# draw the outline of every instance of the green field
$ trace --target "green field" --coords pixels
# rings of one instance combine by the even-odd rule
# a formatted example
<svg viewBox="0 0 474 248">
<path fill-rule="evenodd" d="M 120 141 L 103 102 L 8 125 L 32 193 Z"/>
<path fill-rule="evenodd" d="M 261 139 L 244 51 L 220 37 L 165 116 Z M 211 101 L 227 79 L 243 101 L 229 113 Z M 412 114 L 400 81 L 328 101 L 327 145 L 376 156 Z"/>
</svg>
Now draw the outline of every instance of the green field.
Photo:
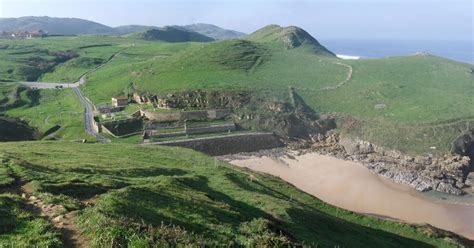
<svg viewBox="0 0 474 248">
<path fill-rule="evenodd" d="M 84 125 L 83 108 L 74 92 L 70 89 L 62 90 L 50 89 L 52 90 L 30 90 L 23 88 L 21 89 L 17 103 L 0 109 L 0 113 L 4 114 L 11 117 L 21 118 L 28 122 L 30 126 L 37 128 L 43 134 L 57 125 L 62 126 L 53 135 L 57 138 L 72 140 L 92 138 L 84 131 Z M 18 85 L 7 83 L 9 84 L 0 84 L 0 92 L 3 92 L 3 101 L 13 103 L 15 89 L 19 87 Z"/>
<path fill-rule="evenodd" d="M 276 178 L 236 168 L 199 153 L 187 149 L 168 147 L 149 147 L 121 144 L 81 144 L 66 142 L 17 142 L 0 144 L 0 151 L 3 161 L 0 167 L 4 176 L 0 182 L 12 182 L 7 178 L 14 176 L 32 185 L 33 193 L 45 201 L 64 205 L 69 210 L 79 210 L 76 221 L 91 247 L 114 247 L 118 246 L 143 247 L 198 243 L 210 246 L 227 244 L 236 246 L 257 247 L 276 247 L 303 244 L 320 247 L 457 247 L 456 237 L 425 227 L 375 219 L 332 207 Z M 13 240 L 19 244 L 43 244 L 58 245 L 58 236 L 43 220 L 22 212 L 17 195 L 3 194 L 0 198 L 0 217 L 8 216 L 8 223 L 0 221 L 0 244 L 8 244 Z M 93 198 L 94 204 L 84 205 L 80 203 Z M 36 232 L 33 236 L 24 234 Z"/>
</svg>

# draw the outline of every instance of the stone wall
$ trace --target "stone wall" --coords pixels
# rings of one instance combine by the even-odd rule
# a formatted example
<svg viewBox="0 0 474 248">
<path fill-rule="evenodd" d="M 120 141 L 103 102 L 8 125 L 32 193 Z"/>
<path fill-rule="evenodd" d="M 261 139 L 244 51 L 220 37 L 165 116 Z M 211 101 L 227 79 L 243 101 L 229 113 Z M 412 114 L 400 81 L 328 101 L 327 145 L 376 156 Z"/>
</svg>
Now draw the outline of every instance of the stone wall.
<svg viewBox="0 0 474 248">
<path fill-rule="evenodd" d="M 144 110 L 140 110 L 140 115 L 150 120 L 160 122 L 174 121 L 193 120 L 205 120 L 207 119 L 212 120 L 219 119 L 223 119 L 231 115 L 231 111 L 226 109 L 221 110 L 207 110 L 187 111 L 165 112 L 155 112 Z"/>
<path fill-rule="evenodd" d="M 187 134 L 192 134 L 211 133 L 224 132 L 231 131 L 235 131 L 236 129 L 235 124 L 225 124 L 223 125 L 214 125 L 202 127 L 188 128 L 186 131 Z"/>
<path fill-rule="evenodd" d="M 209 155 L 214 156 L 244 152 L 251 152 L 266 149 L 281 147 L 284 145 L 273 133 L 250 133 L 246 134 L 238 134 L 223 136 L 200 138 L 188 140 L 152 143 L 150 144 L 155 144 L 171 146 L 176 146 L 188 148 L 205 153 Z"/>
<path fill-rule="evenodd" d="M 102 127 L 103 130 L 107 129 L 111 134 L 117 137 L 126 136 L 132 134 L 139 133 L 143 130 L 143 126 L 144 124 L 143 119 L 139 118 L 134 118 L 130 119 L 122 120 L 106 122 L 102 123 L 103 129 Z"/>
</svg>

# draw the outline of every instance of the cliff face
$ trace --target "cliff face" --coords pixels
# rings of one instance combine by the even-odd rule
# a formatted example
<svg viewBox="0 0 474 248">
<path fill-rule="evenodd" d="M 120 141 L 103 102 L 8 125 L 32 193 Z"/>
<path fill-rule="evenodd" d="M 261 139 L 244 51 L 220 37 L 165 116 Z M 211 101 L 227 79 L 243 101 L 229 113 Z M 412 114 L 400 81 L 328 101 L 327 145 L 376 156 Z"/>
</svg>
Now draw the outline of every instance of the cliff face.
<svg viewBox="0 0 474 248">
<path fill-rule="evenodd" d="M 396 150 L 387 149 L 365 141 L 346 138 L 341 138 L 336 135 L 319 135 L 314 137 L 311 141 L 300 142 L 296 144 L 297 148 L 304 148 L 330 155 L 343 159 L 356 161 L 363 164 L 374 173 L 388 178 L 398 183 L 408 185 L 419 191 L 424 191 L 435 190 L 441 192 L 458 195 L 464 194 L 462 189 L 474 186 L 468 178 L 467 172 L 470 167 L 470 160 L 468 156 L 454 155 L 448 155 L 438 158 L 419 156 L 414 157 L 406 155 Z"/>
<path fill-rule="evenodd" d="M 147 95 L 139 95 L 135 94 L 135 99 L 139 102 L 145 102 L 160 108 L 169 108 L 186 110 L 205 109 L 231 109 L 233 114 L 231 118 L 234 120 L 238 128 L 252 130 L 273 132 L 283 140 L 307 139 L 312 135 L 316 133 L 324 133 L 331 129 L 336 127 L 335 122 L 330 118 L 320 116 L 311 109 L 296 95 L 290 89 L 291 99 L 291 103 L 270 101 L 264 97 L 252 94 L 249 92 L 233 92 L 211 91 L 196 90 L 192 91 L 185 91 L 161 96 L 149 94 Z"/>
</svg>

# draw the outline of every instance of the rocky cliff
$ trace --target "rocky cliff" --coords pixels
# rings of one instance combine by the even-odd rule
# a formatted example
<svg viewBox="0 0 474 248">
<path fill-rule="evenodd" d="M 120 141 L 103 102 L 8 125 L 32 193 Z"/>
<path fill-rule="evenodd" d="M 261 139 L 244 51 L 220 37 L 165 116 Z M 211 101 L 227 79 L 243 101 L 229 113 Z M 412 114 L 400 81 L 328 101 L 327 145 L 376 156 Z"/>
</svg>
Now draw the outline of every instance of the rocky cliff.
<svg viewBox="0 0 474 248">
<path fill-rule="evenodd" d="M 341 138 L 337 135 L 333 134 L 328 136 L 322 135 L 317 135 L 313 137 L 311 141 L 302 141 L 289 145 L 294 148 L 311 150 L 348 160 L 360 162 L 373 172 L 388 178 L 396 182 L 411 186 L 419 191 L 423 191 L 434 190 L 451 194 L 460 195 L 464 193 L 462 189 L 473 186 L 471 180 L 467 180 L 468 176 L 467 172 L 472 170 L 469 157 L 460 155 L 447 155 L 439 158 L 420 156 L 413 157 L 405 155 L 398 151 L 384 148 L 365 141 L 346 138 Z"/>
</svg>

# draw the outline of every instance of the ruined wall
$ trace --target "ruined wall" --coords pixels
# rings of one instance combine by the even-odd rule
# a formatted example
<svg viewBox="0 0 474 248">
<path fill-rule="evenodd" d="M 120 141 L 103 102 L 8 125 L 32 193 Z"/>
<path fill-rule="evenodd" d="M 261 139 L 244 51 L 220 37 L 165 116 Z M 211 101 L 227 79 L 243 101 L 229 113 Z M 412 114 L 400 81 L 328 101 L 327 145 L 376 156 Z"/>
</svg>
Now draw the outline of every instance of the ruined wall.
<svg viewBox="0 0 474 248">
<path fill-rule="evenodd" d="M 131 119 L 121 120 L 117 121 L 113 121 L 102 123 L 103 129 L 107 129 L 111 134 L 118 137 L 140 132 L 143 130 L 143 126 L 144 124 L 143 119 L 139 118 L 133 118 Z"/>
<path fill-rule="evenodd" d="M 215 125 L 203 127 L 189 128 L 186 131 L 187 134 L 192 134 L 211 133 L 224 132 L 231 131 L 235 131 L 236 129 L 235 124 L 226 124 L 224 125 Z"/>
<path fill-rule="evenodd" d="M 214 156 L 244 152 L 251 152 L 265 149 L 269 149 L 283 146 L 283 143 L 272 133 L 253 133 L 249 134 L 243 134 L 203 138 L 189 140 L 164 142 L 154 143 L 157 144 L 171 146 L 176 146 L 188 148 L 205 153 L 209 155 Z"/>
</svg>

